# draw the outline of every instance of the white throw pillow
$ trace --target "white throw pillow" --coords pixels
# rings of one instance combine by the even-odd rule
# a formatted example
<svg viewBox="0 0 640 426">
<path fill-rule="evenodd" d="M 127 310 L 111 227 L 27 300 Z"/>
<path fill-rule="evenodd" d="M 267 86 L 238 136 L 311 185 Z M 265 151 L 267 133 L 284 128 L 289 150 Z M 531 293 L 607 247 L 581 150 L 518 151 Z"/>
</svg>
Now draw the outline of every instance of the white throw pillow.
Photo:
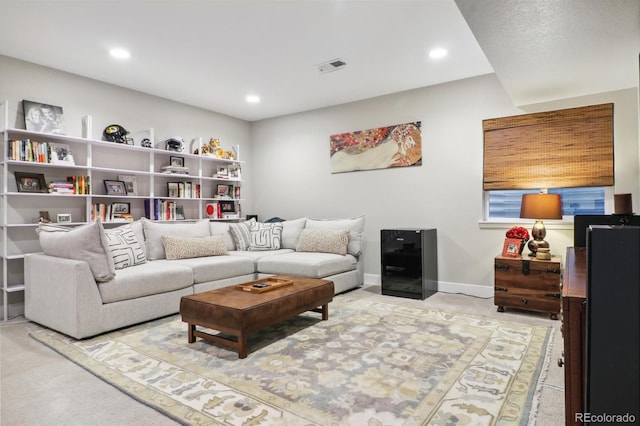
<svg viewBox="0 0 640 426">
<path fill-rule="evenodd" d="M 282 235 L 281 247 L 285 249 L 296 249 L 300 235 L 302 231 L 305 227 L 306 221 L 305 217 L 293 220 L 288 220 L 281 222 L 283 226 Z"/>
<path fill-rule="evenodd" d="M 40 245 L 46 255 L 84 261 L 88 263 L 95 280 L 99 282 L 105 282 L 111 280 L 115 275 L 115 269 L 112 257 L 107 247 L 107 241 L 101 221 L 95 222 L 73 228 L 48 224 L 41 224 L 37 229 Z"/>
<path fill-rule="evenodd" d="M 127 224 L 119 227 L 104 230 L 107 239 L 107 243 L 114 263 L 115 269 L 123 269 L 127 267 L 138 265 L 146 263 L 146 255 L 144 245 L 138 239 L 131 224 Z"/>
<path fill-rule="evenodd" d="M 229 229 L 233 238 L 235 245 L 236 250 L 245 251 L 249 249 L 250 241 L 250 227 L 254 224 L 258 222 L 253 218 L 248 221 L 243 222 L 229 225 Z"/>
<path fill-rule="evenodd" d="M 280 249 L 281 245 L 282 232 L 283 226 L 281 222 L 275 223 L 264 223 L 254 222 L 250 227 L 250 242 L 248 250 L 251 251 L 276 250 Z"/>
<path fill-rule="evenodd" d="M 338 254 L 343 256 L 347 254 L 347 248 L 349 241 L 349 230 L 335 231 L 329 231 L 306 229 L 301 232 L 296 252 L 314 252 Z"/>
<path fill-rule="evenodd" d="M 344 219 L 318 219 L 308 218 L 306 222 L 305 229 L 327 230 L 344 230 L 346 229 L 350 231 L 349 243 L 348 248 L 348 253 L 355 256 L 360 256 L 362 249 L 362 237 L 364 229 L 364 223 L 365 215 L 359 217 Z"/>
<path fill-rule="evenodd" d="M 217 234 L 207 237 L 197 237 L 189 238 L 162 236 L 161 238 L 166 254 L 166 259 L 171 260 L 200 257 L 210 256 L 227 255 L 227 250 L 225 244 L 224 238 L 222 234 Z"/>
<path fill-rule="evenodd" d="M 209 219 L 204 219 L 194 222 L 181 223 L 173 222 L 153 222 L 142 217 L 148 260 L 156 260 L 165 258 L 165 251 L 161 239 L 162 235 L 177 237 L 201 237 L 210 236 Z"/>
</svg>

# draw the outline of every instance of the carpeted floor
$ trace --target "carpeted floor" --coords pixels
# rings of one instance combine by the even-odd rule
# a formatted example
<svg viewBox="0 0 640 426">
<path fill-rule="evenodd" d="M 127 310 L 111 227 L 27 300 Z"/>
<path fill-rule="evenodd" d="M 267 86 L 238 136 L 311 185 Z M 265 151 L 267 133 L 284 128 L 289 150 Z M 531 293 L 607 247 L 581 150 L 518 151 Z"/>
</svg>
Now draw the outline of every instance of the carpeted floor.
<svg viewBox="0 0 640 426">
<path fill-rule="evenodd" d="M 175 316 L 82 341 L 76 341 L 48 330 L 35 330 L 32 336 L 137 399 L 186 424 L 354 424 L 432 424 L 437 425 L 526 424 L 537 407 L 538 382 L 545 367 L 545 355 L 554 329 L 550 326 L 525 324 L 439 310 L 404 299 L 355 292 L 337 296 L 331 304 L 329 321 L 320 321 L 317 314 L 308 313 L 260 332 L 250 339 L 248 357 L 241 361 L 234 352 L 207 342 L 186 343 L 186 325 Z"/>
</svg>

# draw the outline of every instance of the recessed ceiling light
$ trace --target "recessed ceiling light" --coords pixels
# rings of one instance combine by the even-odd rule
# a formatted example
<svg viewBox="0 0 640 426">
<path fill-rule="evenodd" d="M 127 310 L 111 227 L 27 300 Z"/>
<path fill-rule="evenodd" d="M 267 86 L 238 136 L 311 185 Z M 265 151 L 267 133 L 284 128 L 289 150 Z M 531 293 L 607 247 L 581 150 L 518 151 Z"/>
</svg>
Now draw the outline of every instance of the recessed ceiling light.
<svg viewBox="0 0 640 426">
<path fill-rule="evenodd" d="M 436 49 L 432 49 L 429 53 L 429 57 L 433 59 L 439 59 L 445 57 L 448 53 L 446 49 L 442 48 L 434 48 Z"/>
<path fill-rule="evenodd" d="M 121 48 L 114 48 L 109 51 L 110 55 L 118 59 L 127 59 L 131 56 L 130 55 L 129 51 L 126 50 Z"/>
<path fill-rule="evenodd" d="M 246 101 L 249 103 L 259 103 L 260 101 L 260 97 L 256 95 L 249 95 L 246 97 Z"/>
</svg>

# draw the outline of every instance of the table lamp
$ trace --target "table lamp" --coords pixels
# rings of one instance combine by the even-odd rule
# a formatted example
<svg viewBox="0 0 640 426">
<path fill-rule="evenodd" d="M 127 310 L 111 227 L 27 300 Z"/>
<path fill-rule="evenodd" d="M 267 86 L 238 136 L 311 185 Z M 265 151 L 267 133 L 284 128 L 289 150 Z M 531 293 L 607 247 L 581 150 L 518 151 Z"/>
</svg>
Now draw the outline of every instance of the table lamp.
<svg viewBox="0 0 640 426">
<path fill-rule="evenodd" d="M 549 248 L 549 243 L 544 240 L 546 234 L 546 230 L 542 220 L 545 219 L 562 219 L 562 209 L 561 196 L 558 194 L 552 194 L 541 193 L 537 194 L 523 194 L 521 203 L 520 218 L 524 218 L 535 219 L 536 221 L 532 229 L 531 235 L 533 239 L 529 241 L 528 247 L 531 252 L 528 256 L 535 256 L 539 248 Z"/>
</svg>

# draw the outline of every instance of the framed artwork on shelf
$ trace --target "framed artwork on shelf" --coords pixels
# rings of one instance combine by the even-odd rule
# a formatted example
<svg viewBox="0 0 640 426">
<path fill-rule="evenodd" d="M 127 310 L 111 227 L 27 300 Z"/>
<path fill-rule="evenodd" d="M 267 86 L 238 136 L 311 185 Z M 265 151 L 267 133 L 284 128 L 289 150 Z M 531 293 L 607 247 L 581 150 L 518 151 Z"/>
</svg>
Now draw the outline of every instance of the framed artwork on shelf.
<svg viewBox="0 0 640 426">
<path fill-rule="evenodd" d="M 111 207 L 112 215 L 131 214 L 130 203 L 119 202 L 117 203 L 112 203 Z"/>
<path fill-rule="evenodd" d="M 167 185 L 167 191 L 168 197 L 179 197 L 179 183 L 177 182 L 168 182 Z"/>
<path fill-rule="evenodd" d="M 222 213 L 229 212 L 235 212 L 235 202 L 231 201 L 221 201 L 219 202 L 220 210 Z"/>
<path fill-rule="evenodd" d="M 227 167 L 228 166 L 222 165 L 217 167 L 217 171 L 216 176 L 218 177 L 227 178 L 229 175 L 229 171 Z"/>
<path fill-rule="evenodd" d="M 176 205 L 175 208 L 175 219 L 178 220 L 185 220 L 184 206 L 182 205 Z"/>
<path fill-rule="evenodd" d="M 71 216 L 71 214 L 65 213 L 60 213 L 58 214 L 57 215 L 57 222 L 60 223 L 69 223 L 72 221 Z"/>
<path fill-rule="evenodd" d="M 127 192 L 125 182 L 120 180 L 104 180 L 105 190 L 107 195 L 127 195 Z"/>
<path fill-rule="evenodd" d="M 23 100 L 22 102 L 24 114 L 25 126 L 25 130 L 60 135 L 65 135 L 64 124 L 63 108 L 59 106 L 50 105 L 38 102 Z"/>
<path fill-rule="evenodd" d="M 131 195 L 135 196 L 138 195 L 137 190 L 137 183 L 136 176 L 130 175 L 119 175 L 118 178 L 119 180 L 124 182 L 127 194 L 127 195 Z"/>
<path fill-rule="evenodd" d="M 75 165 L 74 159 L 71 152 L 69 145 L 60 143 L 49 142 L 49 146 L 51 153 L 50 160 L 51 164 L 58 164 Z"/>
<path fill-rule="evenodd" d="M 520 239 L 506 238 L 503 245 L 502 256 L 507 257 L 520 257 L 520 250 L 524 242 Z"/>
<path fill-rule="evenodd" d="M 232 166 L 230 167 L 229 168 L 229 177 L 233 179 L 241 179 L 241 171 L 240 166 Z"/>
<path fill-rule="evenodd" d="M 231 195 L 230 192 L 230 185 L 218 184 L 217 187 L 216 195 L 220 197 L 228 197 Z"/>
<path fill-rule="evenodd" d="M 14 174 L 15 176 L 17 187 L 18 192 L 44 193 L 48 193 L 48 190 L 44 175 L 42 174 L 19 172 L 17 170 Z"/>
<path fill-rule="evenodd" d="M 173 166 L 184 167 L 184 157 L 172 156 L 170 156 L 170 165 Z"/>
</svg>

